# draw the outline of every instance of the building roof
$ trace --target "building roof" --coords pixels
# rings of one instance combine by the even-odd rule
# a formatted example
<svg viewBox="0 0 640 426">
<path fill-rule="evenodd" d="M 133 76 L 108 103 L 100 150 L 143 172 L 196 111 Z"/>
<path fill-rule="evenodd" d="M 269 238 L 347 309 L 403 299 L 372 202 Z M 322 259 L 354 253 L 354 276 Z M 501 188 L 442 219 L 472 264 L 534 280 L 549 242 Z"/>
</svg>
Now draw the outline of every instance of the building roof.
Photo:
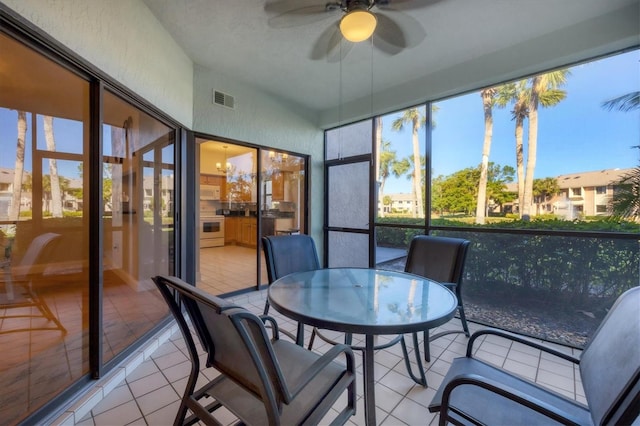
<svg viewBox="0 0 640 426">
<path fill-rule="evenodd" d="M 626 169 L 610 169 L 559 175 L 556 179 L 561 189 L 583 187 L 591 187 L 612 185 L 620 180 L 625 176 L 630 174 L 633 170 L 631 167 Z"/>
<path fill-rule="evenodd" d="M 5 168 L 0 168 L 0 183 L 12 183 L 13 181 L 14 172 L 13 169 Z"/>
</svg>

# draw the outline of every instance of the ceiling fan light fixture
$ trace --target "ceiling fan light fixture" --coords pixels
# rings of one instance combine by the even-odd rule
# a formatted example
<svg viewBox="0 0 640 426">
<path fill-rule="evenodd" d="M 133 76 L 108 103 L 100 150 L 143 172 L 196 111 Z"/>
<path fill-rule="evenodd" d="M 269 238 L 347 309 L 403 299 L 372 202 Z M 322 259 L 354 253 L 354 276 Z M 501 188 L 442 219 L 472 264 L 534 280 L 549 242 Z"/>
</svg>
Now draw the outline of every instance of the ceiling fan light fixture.
<svg viewBox="0 0 640 426">
<path fill-rule="evenodd" d="M 340 30 L 345 39 L 355 43 L 367 40 L 374 32 L 377 24 L 377 20 L 374 14 L 373 14 L 367 10 L 360 9 L 356 9 L 343 16 L 339 24 Z"/>
</svg>

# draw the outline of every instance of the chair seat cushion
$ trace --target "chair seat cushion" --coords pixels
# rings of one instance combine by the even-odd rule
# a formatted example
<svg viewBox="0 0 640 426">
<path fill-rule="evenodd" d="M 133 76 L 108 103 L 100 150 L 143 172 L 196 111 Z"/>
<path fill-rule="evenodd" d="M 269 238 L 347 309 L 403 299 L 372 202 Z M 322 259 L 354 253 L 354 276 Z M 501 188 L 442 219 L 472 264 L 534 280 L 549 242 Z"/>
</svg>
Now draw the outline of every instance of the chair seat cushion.
<svg viewBox="0 0 640 426">
<path fill-rule="evenodd" d="M 230 380 L 224 379 L 210 389 L 206 393 L 220 402 L 247 425 L 267 425 L 268 421 L 263 402 Z M 347 374 L 344 366 L 332 361 L 314 380 L 314 385 L 306 387 L 294 400 L 290 405 L 283 405 L 282 420 L 282 425 L 297 424 L 299 419 L 311 413 L 316 407 L 311 403 L 317 399 L 317 395 L 326 392 L 340 380 L 342 373 Z M 299 377 L 321 356 L 288 341 L 278 340 L 273 342 L 273 348 L 287 382 L 291 384 L 297 382 Z M 340 386 L 323 400 L 323 403 L 333 404 L 344 391 L 344 387 Z"/>
<path fill-rule="evenodd" d="M 478 386 L 462 385 L 452 391 L 450 398 L 449 405 L 488 425 L 514 425 L 555 424 L 551 419 L 510 400 Z M 453 377 L 463 374 L 475 374 L 512 388 L 557 408 L 575 417 L 579 424 L 592 425 L 592 420 L 587 407 L 527 380 L 514 376 L 510 373 L 476 359 L 461 357 L 454 360 L 442 383 L 448 383 Z M 440 410 L 444 384 L 438 390 L 429 406 L 429 411 L 436 412 Z M 460 418 L 454 415 L 450 412 L 451 417 Z"/>
</svg>

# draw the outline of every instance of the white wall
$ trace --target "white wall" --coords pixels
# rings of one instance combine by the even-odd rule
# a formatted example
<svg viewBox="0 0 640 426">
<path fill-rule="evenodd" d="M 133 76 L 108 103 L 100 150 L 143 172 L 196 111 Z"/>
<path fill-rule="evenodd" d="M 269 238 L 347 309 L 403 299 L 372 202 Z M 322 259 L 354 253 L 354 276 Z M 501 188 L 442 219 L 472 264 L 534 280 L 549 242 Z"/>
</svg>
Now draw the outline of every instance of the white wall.
<svg viewBox="0 0 640 426">
<path fill-rule="evenodd" d="M 138 95 L 187 127 L 191 128 L 193 115 L 193 63 L 142 2 L 129 0 L 94 1 L 90 0 L 1 0 L 4 4 L 46 32 L 58 41 Z"/>
<path fill-rule="evenodd" d="M 232 78 L 212 71 L 199 65 L 194 65 L 194 111 L 193 130 L 215 136 L 307 154 L 311 155 L 310 170 L 310 234 L 314 237 L 320 254 L 322 252 L 323 200 L 323 174 L 324 132 L 315 124 L 315 114 L 292 107 L 246 84 L 236 81 Z M 234 97 L 235 109 L 230 109 L 213 103 L 213 89 Z"/>
</svg>

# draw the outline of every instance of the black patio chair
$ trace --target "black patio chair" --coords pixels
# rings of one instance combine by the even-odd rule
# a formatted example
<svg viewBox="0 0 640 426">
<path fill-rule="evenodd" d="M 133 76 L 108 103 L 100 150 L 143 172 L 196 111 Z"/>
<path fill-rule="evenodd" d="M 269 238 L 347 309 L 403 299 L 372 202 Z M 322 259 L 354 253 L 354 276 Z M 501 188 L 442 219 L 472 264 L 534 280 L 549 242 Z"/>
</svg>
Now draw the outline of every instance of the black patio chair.
<svg viewBox="0 0 640 426">
<path fill-rule="evenodd" d="M 468 343 L 466 357 L 455 358 L 429 407 L 430 412 L 440 412 L 439 424 L 444 426 L 448 422 L 460 424 L 516 425 L 566 424 L 571 425 L 623 425 L 638 424 L 640 410 L 640 286 L 627 291 L 619 297 L 578 358 L 510 333 L 493 329 L 479 331 L 473 334 Z M 587 405 L 582 404 L 532 382 L 514 375 L 498 367 L 473 358 L 473 346 L 478 338 L 486 335 L 494 335 L 535 348 L 578 365 Z"/>
<path fill-rule="evenodd" d="M 454 292 L 458 301 L 458 311 L 462 326 L 462 331 L 452 330 L 441 332 L 431 336 L 428 329 L 424 331 L 424 356 L 426 361 L 430 363 L 430 353 L 429 342 L 435 339 L 451 333 L 464 333 L 468 338 L 469 332 L 462 300 L 462 280 L 464 266 L 470 242 L 464 239 L 438 236 L 418 235 L 412 239 L 405 266 L 405 272 L 415 274 L 438 282 Z M 416 354 L 419 355 L 417 339 L 417 334 L 413 333 L 413 337 Z"/>
<path fill-rule="evenodd" d="M 190 425 L 201 421 L 206 424 L 220 424 L 213 414 L 218 408 L 225 407 L 245 425 L 279 425 L 318 424 L 345 391 L 347 391 L 346 405 L 333 420 L 333 424 L 344 424 L 355 412 L 356 389 L 353 351 L 346 345 L 336 346 L 322 356 L 279 338 L 277 322 L 269 317 L 260 318 L 241 307 L 202 291 L 175 277 L 158 276 L 153 279 L 167 303 L 179 326 L 188 348 L 192 364 L 191 371 L 174 424 L 179 425 Z M 206 366 L 215 368 L 221 374 L 197 390 L 195 388 L 200 372 L 199 354 L 180 304 L 184 305 L 206 355 Z M 274 338 L 269 338 L 263 321 L 270 322 Z M 346 362 L 334 362 L 342 353 Z M 194 413 L 187 417 L 187 409 Z"/>
<path fill-rule="evenodd" d="M 321 269 L 316 248 L 314 241 L 311 236 L 303 234 L 293 234 L 291 235 L 268 236 L 262 237 L 262 243 L 267 270 L 269 285 L 278 279 L 286 275 L 296 272 L 303 272 Z M 297 336 L 294 336 L 284 330 L 279 331 L 301 344 L 302 344 L 304 336 L 304 325 L 298 322 L 298 327 Z M 268 314 L 270 306 L 267 298 L 263 313 Z"/>
</svg>

